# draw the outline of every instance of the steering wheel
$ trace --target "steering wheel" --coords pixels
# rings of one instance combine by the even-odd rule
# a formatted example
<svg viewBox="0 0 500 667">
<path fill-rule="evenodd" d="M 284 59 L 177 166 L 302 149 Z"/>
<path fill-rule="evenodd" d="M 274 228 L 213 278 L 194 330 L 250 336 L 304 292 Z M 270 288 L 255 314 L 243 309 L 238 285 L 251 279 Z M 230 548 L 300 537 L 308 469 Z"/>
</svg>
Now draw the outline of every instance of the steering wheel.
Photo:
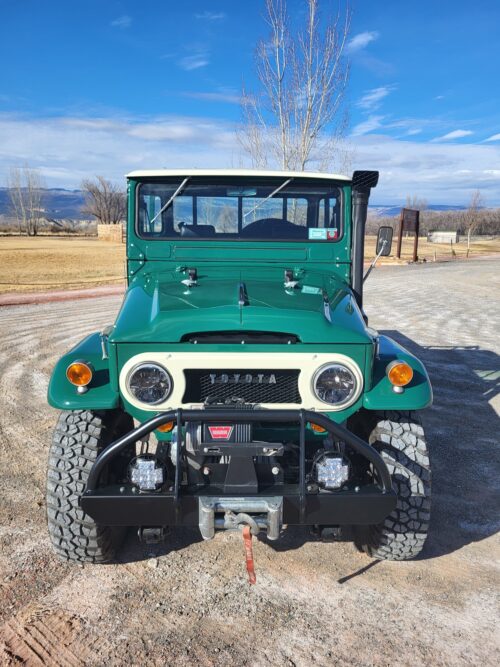
<svg viewBox="0 0 500 667">
<path fill-rule="evenodd" d="M 251 223 L 242 229 L 241 234 L 242 237 L 264 238 L 297 237 L 305 237 L 305 228 L 294 224 L 286 220 L 279 218 L 264 218 Z"/>
</svg>

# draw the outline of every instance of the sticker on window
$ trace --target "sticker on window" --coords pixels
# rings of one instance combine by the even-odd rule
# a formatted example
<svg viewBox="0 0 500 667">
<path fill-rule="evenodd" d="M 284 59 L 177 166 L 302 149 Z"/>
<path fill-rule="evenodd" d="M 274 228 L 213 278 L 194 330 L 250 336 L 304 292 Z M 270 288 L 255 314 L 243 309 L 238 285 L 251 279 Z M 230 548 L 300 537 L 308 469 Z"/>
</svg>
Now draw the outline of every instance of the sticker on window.
<svg viewBox="0 0 500 667">
<path fill-rule="evenodd" d="M 320 288 L 312 286 L 307 285 L 303 285 L 302 288 L 302 293 L 307 294 L 319 294 L 323 291 Z"/>
<path fill-rule="evenodd" d="M 338 230 L 337 228 L 327 229 L 327 236 L 328 240 L 336 240 L 338 237 Z"/>
<path fill-rule="evenodd" d="M 327 240 L 327 231 L 326 229 L 322 229 L 310 228 L 308 231 L 309 235 L 308 236 L 309 240 Z"/>
</svg>

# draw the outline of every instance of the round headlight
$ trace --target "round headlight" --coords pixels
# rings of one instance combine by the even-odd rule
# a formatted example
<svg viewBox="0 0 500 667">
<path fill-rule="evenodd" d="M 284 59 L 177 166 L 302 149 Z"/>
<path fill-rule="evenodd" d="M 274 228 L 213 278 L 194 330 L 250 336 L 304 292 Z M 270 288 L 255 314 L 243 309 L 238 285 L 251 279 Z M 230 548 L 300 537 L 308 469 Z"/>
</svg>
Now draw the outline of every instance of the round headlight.
<svg viewBox="0 0 500 667">
<path fill-rule="evenodd" d="M 338 363 L 332 363 L 319 369 L 314 377 L 313 384 L 314 392 L 320 401 L 325 403 L 337 406 L 344 405 L 350 401 L 357 391 L 358 383 L 354 373 L 345 365 Z"/>
<path fill-rule="evenodd" d="M 155 404 L 163 402 L 170 394 L 172 390 L 172 381 L 168 372 L 160 365 L 153 363 L 142 363 L 132 369 L 127 378 L 127 385 L 130 392 L 138 401 L 149 404 Z"/>
</svg>

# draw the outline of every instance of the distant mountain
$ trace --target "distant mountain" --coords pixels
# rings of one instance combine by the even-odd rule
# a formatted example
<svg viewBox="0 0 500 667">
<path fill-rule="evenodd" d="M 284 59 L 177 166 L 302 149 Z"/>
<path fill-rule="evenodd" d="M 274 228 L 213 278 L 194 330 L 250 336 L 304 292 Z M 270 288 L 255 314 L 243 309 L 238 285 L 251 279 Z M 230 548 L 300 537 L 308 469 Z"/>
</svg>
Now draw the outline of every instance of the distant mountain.
<svg viewBox="0 0 500 667">
<path fill-rule="evenodd" d="M 396 206 L 392 205 L 369 205 L 369 212 L 372 216 L 379 217 L 391 217 L 398 216 L 400 213 L 403 205 Z M 453 211 L 464 210 L 468 207 L 460 205 L 431 205 L 433 204 L 427 206 L 426 210 L 437 211 Z"/>
<path fill-rule="evenodd" d="M 54 188 L 44 190 L 44 199 L 43 204 L 47 218 L 62 219 L 73 219 L 77 220 L 88 219 L 88 216 L 84 216 L 81 211 L 84 201 L 84 195 L 82 190 L 68 190 L 60 188 Z M 10 210 L 10 202 L 8 188 L 0 188 L 0 214 L 9 214 Z"/>
<path fill-rule="evenodd" d="M 84 193 L 80 190 L 68 190 L 60 188 L 45 189 L 45 198 L 44 205 L 47 217 L 57 219 L 68 219 L 81 220 L 87 218 L 80 212 L 84 202 Z M 369 213 L 375 217 L 393 217 L 399 215 L 402 207 L 398 205 L 369 205 Z M 10 206 L 10 202 L 7 188 L 0 188 L 0 215 L 9 213 Z M 452 205 L 429 205 L 427 209 L 435 211 L 463 210 L 467 207 Z"/>
</svg>

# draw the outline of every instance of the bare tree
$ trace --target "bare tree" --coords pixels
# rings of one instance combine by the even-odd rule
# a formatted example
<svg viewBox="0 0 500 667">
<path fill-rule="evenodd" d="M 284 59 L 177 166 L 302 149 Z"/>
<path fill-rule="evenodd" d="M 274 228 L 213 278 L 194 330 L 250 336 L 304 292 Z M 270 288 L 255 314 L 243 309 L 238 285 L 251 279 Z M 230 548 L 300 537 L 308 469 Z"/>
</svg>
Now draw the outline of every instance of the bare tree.
<svg viewBox="0 0 500 667">
<path fill-rule="evenodd" d="M 262 91 L 256 95 L 243 90 L 242 103 L 244 123 L 238 139 L 249 154 L 255 167 L 268 166 L 269 153 L 283 169 L 304 170 L 312 161 L 320 168 L 328 168 L 337 156 L 345 163 L 346 147 L 341 145 L 347 123 L 343 104 L 349 73 L 345 50 L 350 27 L 351 13 L 348 6 L 343 13 L 339 7 L 338 13 L 321 28 L 318 0 L 306 0 L 307 13 L 303 25 L 295 31 L 292 27 L 287 13 L 286 0 L 266 0 L 266 20 L 270 28 L 270 37 L 258 43 L 256 51 L 256 68 Z"/>
<path fill-rule="evenodd" d="M 414 210 L 423 211 L 427 209 L 428 205 L 427 200 L 416 195 L 406 195 L 406 202 L 405 207 L 409 209 Z"/>
<path fill-rule="evenodd" d="M 44 191 L 44 181 L 38 170 L 29 167 L 26 164 L 23 168 L 17 167 L 10 170 L 8 181 L 9 195 L 13 214 L 17 221 L 20 234 L 25 233 L 31 236 L 36 236 L 39 230 L 40 224 L 44 217 L 43 205 Z"/>
<path fill-rule="evenodd" d="M 467 257 L 469 256 L 470 248 L 471 235 L 481 227 L 484 221 L 480 211 L 483 207 L 483 202 L 481 193 L 479 190 L 475 190 L 472 194 L 468 208 L 464 213 L 465 228 L 467 233 Z"/>
<path fill-rule="evenodd" d="M 126 216 L 126 194 L 119 187 L 106 179 L 102 176 L 98 176 L 93 180 L 87 179 L 83 181 L 81 187 L 84 192 L 85 202 L 82 210 L 85 214 L 93 216 L 102 224 L 116 224 L 124 220 Z"/>
</svg>

